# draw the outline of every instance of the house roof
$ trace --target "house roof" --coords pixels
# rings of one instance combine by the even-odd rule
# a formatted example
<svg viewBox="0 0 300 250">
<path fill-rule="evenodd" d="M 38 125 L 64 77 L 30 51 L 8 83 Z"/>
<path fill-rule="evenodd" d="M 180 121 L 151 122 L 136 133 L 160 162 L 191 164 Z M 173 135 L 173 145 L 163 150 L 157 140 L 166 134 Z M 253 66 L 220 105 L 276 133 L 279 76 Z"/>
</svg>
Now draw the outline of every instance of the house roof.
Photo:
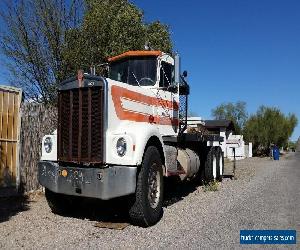
<svg viewBox="0 0 300 250">
<path fill-rule="evenodd" d="M 230 120 L 205 120 L 204 123 L 205 121 L 205 126 L 207 129 L 211 129 L 225 127 L 226 129 L 234 131 L 235 130 L 234 123 Z"/>
</svg>

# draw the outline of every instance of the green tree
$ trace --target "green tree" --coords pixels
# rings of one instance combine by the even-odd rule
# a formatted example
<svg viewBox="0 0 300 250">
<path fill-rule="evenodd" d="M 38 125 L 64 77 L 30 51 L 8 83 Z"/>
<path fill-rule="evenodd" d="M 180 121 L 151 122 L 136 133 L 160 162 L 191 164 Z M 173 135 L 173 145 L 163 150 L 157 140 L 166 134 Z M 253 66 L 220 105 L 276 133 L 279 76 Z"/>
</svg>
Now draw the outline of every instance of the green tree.
<svg viewBox="0 0 300 250">
<path fill-rule="evenodd" d="M 299 137 L 296 144 L 296 151 L 300 152 L 300 137 Z"/>
<path fill-rule="evenodd" d="M 246 103 L 242 101 L 239 101 L 235 103 L 228 102 L 230 103 L 224 103 L 216 107 L 216 108 L 212 110 L 212 115 L 214 119 L 221 120 L 230 120 L 234 123 L 235 127 L 235 133 L 238 134 L 242 133 L 243 128 L 247 120 L 248 116 L 246 109 Z"/>
<path fill-rule="evenodd" d="M 79 68 L 86 70 L 91 66 L 105 62 L 106 58 L 129 50 L 137 50 L 144 49 L 144 44 L 149 43 L 152 48 L 169 52 L 173 51 L 168 26 L 157 21 L 149 24 L 144 23 L 143 12 L 127 0 L 72 0 L 68 1 L 62 0 L 21 0 L 15 1 L 5 0 L 6 4 L 1 3 L 1 8 L 0 12 L 2 19 L 6 26 L 0 33 L 0 45 L 2 52 L 7 57 L 7 65 L 12 77 L 11 81 L 14 86 L 22 87 L 27 99 L 47 103 L 56 101 L 56 88 L 62 80 L 76 73 Z"/>
<path fill-rule="evenodd" d="M 251 116 L 245 125 L 244 134 L 246 141 L 253 142 L 253 152 L 257 154 L 268 154 L 269 148 L 271 144 L 275 144 L 280 147 L 284 147 L 287 143 L 295 128 L 297 124 L 297 118 L 294 114 L 290 114 L 286 116 L 277 108 L 261 106 L 255 114 Z"/>
<path fill-rule="evenodd" d="M 158 21 L 148 24 L 144 23 L 142 11 L 134 5 L 125 0 L 86 0 L 87 6 L 82 25 L 78 28 L 69 30 L 67 36 L 64 57 L 64 62 L 70 74 L 74 74 L 79 68 L 87 70 L 91 67 L 105 62 L 107 58 L 124 52 L 130 50 L 143 50 L 146 44 L 150 44 L 151 48 L 157 50 L 172 53 L 172 43 L 168 26 L 162 24 Z"/>
<path fill-rule="evenodd" d="M 165 52 L 166 53 L 172 53 L 172 43 L 170 35 L 169 26 L 163 24 L 159 21 L 154 21 L 154 22 L 147 25 L 146 24 L 146 29 L 145 42 L 149 42 L 150 46 L 154 49 L 159 49 Z"/>
<path fill-rule="evenodd" d="M 295 150 L 297 146 L 297 142 L 295 141 L 289 141 L 286 147 L 287 148 L 291 150 L 294 149 Z"/>
</svg>

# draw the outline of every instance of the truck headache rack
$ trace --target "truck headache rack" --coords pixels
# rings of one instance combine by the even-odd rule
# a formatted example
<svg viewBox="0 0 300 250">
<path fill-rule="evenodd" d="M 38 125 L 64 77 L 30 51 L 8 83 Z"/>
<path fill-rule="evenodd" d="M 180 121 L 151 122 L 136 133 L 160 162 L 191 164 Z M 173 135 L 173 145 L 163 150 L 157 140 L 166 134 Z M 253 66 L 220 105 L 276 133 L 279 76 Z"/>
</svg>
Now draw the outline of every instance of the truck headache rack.
<svg viewBox="0 0 300 250">
<path fill-rule="evenodd" d="M 179 136 L 181 136 L 187 128 L 188 107 L 188 100 L 189 90 L 189 86 L 182 76 L 181 78 L 181 82 L 182 81 L 179 86 L 179 109 L 179 117 L 180 121 L 179 126 Z"/>
<path fill-rule="evenodd" d="M 103 86 L 92 86 L 94 87 L 76 88 L 59 91 L 58 116 L 58 161 L 77 163 L 103 163 L 103 117 L 104 95 L 104 91 Z"/>
</svg>

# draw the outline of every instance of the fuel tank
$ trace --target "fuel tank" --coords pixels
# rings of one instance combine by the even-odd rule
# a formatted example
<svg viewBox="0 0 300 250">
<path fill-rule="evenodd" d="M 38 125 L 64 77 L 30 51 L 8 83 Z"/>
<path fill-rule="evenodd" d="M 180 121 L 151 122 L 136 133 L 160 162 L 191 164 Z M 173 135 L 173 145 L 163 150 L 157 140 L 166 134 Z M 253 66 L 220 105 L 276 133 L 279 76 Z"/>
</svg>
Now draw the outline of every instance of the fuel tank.
<svg viewBox="0 0 300 250">
<path fill-rule="evenodd" d="M 200 165 L 200 160 L 198 155 L 192 150 L 187 148 L 185 149 L 179 149 L 178 152 L 177 161 L 179 166 L 178 167 L 182 169 L 184 173 L 180 175 L 181 180 L 185 180 L 185 179 L 194 177 L 197 172 L 199 171 Z"/>
</svg>

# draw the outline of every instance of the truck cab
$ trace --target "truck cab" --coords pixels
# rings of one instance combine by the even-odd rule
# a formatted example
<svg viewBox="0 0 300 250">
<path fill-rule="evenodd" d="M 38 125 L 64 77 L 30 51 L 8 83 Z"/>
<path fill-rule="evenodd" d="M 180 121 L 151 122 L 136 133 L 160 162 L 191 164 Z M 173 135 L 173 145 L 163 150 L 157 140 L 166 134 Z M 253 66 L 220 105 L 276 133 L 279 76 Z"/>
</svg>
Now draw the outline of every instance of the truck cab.
<svg viewBox="0 0 300 250">
<path fill-rule="evenodd" d="M 157 51 L 130 51 L 123 54 L 108 59 L 110 67 L 109 73 L 110 85 L 113 89 L 112 98 L 119 94 L 121 98 L 121 104 L 128 112 L 128 118 L 134 122 L 147 122 L 152 119 L 152 124 L 157 126 L 161 135 L 174 135 L 178 134 L 178 129 L 179 115 L 178 111 L 179 103 L 179 91 L 177 91 L 178 85 L 175 81 L 175 74 L 174 59 L 167 54 Z M 138 113 L 141 117 L 130 117 L 129 113 Z"/>
</svg>

